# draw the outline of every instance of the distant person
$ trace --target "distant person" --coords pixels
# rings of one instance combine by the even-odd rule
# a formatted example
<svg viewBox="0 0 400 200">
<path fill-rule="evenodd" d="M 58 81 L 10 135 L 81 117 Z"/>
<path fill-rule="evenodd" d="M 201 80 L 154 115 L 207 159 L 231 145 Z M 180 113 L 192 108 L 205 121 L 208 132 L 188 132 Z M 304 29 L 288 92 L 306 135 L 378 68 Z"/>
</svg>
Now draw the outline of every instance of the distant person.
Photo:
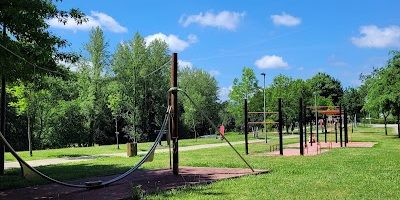
<svg viewBox="0 0 400 200">
<path fill-rule="evenodd" d="M 223 124 L 221 124 L 221 126 L 219 128 L 220 135 L 223 136 L 224 136 L 225 130 L 225 128 Z M 222 139 L 223 137 L 220 138 Z"/>
</svg>

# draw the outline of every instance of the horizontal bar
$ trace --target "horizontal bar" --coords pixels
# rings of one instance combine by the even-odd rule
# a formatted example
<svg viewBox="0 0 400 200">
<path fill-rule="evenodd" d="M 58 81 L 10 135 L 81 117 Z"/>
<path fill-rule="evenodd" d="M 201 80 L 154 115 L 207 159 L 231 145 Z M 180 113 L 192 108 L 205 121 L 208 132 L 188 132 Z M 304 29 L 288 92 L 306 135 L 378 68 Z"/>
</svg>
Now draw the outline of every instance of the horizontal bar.
<svg viewBox="0 0 400 200">
<path fill-rule="evenodd" d="M 268 114 L 278 114 L 278 112 L 248 112 L 248 114 L 265 114 L 263 113 Z"/>
<path fill-rule="evenodd" d="M 279 124 L 279 122 L 248 122 L 248 124 Z"/>
</svg>

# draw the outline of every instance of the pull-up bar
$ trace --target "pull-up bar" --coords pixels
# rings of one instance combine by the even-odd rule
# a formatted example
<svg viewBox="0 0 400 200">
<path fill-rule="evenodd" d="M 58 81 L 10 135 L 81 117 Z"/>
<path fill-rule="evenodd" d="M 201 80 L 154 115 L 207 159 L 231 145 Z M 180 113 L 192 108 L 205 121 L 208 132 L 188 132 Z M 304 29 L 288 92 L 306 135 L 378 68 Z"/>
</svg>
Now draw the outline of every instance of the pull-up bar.
<svg viewBox="0 0 400 200">
<path fill-rule="evenodd" d="M 263 113 L 268 114 L 278 114 L 278 112 L 248 112 L 248 114 L 265 114 Z"/>
</svg>

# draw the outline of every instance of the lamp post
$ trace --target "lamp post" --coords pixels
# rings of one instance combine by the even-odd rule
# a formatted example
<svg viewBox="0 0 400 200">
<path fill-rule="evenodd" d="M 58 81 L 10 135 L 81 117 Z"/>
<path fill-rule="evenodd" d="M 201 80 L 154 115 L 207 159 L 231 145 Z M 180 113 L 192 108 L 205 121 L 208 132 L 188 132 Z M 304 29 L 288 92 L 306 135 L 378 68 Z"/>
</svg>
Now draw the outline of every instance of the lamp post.
<svg viewBox="0 0 400 200">
<path fill-rule="evenodd" d="M 265 120 L 266 122 L 266 115 L 265 111 L 266 113 L 265 93 L 265 78 L 266 74 L 265 73 L 261 73 L 261 74 L 263 77 L 263 120 L 264 124 L 263 124 L 264 126 L 265 140 L 267 144 L 267 134 Z"/>
</svg>

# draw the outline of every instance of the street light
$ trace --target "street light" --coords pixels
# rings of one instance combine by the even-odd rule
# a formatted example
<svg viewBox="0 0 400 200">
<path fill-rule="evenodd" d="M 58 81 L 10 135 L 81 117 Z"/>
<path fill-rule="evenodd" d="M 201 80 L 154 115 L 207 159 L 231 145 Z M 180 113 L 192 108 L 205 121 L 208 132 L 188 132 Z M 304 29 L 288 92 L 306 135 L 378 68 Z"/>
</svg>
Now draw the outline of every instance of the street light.
<svg viewBox="0 0 400 200">
<path fill-rule="evenodd" d="M 263 103 L 263 119 L 264 124 L 263 124 L 264 126 L 265 140 L 267 144 L 267 138 L 266 125 L 265 123 L 266 119 L 266 115 L 265 111 L 266 113 L 265 98 L 265 78 L 266 74 L 265 73 L 261 73 L 261 74 L 263 77 L 263 84 L 264 82 L 263 89 L 263 100 L 264 98 Z"/>
</svg>

